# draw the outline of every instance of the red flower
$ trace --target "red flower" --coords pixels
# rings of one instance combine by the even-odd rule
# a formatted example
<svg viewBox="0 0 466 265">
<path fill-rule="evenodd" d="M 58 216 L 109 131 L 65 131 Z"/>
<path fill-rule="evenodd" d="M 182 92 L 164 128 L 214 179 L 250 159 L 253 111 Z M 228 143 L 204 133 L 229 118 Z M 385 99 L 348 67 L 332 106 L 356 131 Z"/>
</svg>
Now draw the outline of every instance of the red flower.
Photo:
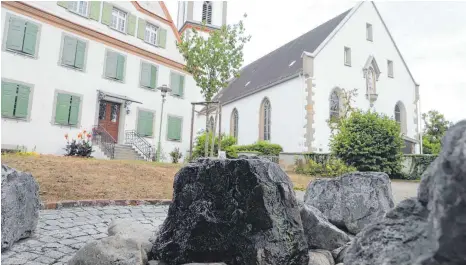
<svg viewBox="0 0 466 265">
<path fill-rule="evenodd" d="M 91 134 L 89 134 L 91 133 L 87 134 L 87 138 L 91 138 Z"/>
<path fill-rule="evenodd" d="M 65 139 L 68 139 L 68 134 L 66 134 L 64 135 Z"/>
</svg>

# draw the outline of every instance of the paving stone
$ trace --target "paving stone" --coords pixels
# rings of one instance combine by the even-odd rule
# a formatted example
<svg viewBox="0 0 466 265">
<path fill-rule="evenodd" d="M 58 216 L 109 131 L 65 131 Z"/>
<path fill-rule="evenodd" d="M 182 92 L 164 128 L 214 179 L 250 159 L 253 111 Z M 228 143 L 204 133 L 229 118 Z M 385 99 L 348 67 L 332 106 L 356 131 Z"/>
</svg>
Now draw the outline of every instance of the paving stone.
<svg viewBox="0 0 466 265">
<path fill-rule="evenodd" d="M 41 256 L 39 257 L 33 261 L 38 262 L 39 262 L 47 264 L 51 264 L 56 261 L 56 259 L 44 256 Z"/>
<path fill-rule="evenodd" d="M 95 239 L 100 239 L 108 236 L 109 235 L 102 233 L 98 233 L 100 234 L 95 234 L 91 236 Z"/>
<path fill-rule="evenodd" d="M 74 240 L 76 240 L 80 242 L 88 242 L 93 240 L 93 237 L 87 235 L 85 236 L 75 237 Z"/>
<path fill-rule="evenodd" d="M 79 242 L 79 241 L 72 239 L 67 239 L 60 241 L 63 245 L 65 245 L 70 246 Z"/>
<path fill-rule="evenodd" d="M 4 265 L 21 265 L 26 263 L 28 261 L 21 258 L 17 258 L 13 257 L 14 258 L 4 259 L 2 256 L 2 260 L 1 264 Z M 3 254 L 2 255 L 3 257 Z"/>
</svg>

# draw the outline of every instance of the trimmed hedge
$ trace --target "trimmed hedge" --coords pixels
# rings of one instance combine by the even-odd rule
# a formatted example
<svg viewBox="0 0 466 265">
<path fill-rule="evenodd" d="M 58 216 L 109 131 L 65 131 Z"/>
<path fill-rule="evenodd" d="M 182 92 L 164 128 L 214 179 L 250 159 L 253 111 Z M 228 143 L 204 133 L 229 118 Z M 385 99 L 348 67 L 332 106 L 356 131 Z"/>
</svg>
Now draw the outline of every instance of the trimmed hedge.
<svg viewBox="0 0 466 265">
<path fill-rule="evenodd" d="M 255 143 L 248 145 L 237 145 L 232 147 L 235 149 L 236 153 L 240 152 L 244 152 L 251 151 L 258 152 L 262 155 L 271 156 L 278 156 L 281 151 L 282 153 L 283 149 L 280 145 L 276 144 L 273 144 L 266 141 L 259 141 Z"/>
</svg>

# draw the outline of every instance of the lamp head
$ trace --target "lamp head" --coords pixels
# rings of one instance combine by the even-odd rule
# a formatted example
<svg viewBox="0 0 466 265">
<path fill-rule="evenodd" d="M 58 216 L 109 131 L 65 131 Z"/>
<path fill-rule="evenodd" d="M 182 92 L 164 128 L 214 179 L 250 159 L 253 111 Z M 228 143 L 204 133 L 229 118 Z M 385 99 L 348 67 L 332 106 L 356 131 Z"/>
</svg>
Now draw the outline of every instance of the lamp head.
<svg viewBox="0 0 466 265">
<path fill-rule="evenodd" d="M 163 84 L 163 85 L 157 88 L 157 89 L 161 91 L 162 95 L 162 97 L 165 97 L 168 91 L 169 92 L 172 90 L 165 84 Z"/>
</svg>

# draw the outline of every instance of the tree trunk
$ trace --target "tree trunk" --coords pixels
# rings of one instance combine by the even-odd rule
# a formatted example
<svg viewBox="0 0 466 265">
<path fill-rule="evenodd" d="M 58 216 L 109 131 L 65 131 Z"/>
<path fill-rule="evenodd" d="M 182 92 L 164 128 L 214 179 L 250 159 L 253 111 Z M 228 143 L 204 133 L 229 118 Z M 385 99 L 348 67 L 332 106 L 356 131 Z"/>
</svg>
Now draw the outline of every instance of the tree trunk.
<svg viewBox="0 0 466 265">
<path fill-rule="evenodd" d="M 211 128 L 212 130 L 212 138 L 211 145 L 210 156 L 213 157 L 214 155 L 215 142 L 216 130 L 217 123 L 218 109 L 217 109 L 215 113 L 215 119 L 213 128 Z M 220 142 L 220 139 L 219 140 Z"/>
<path fill-rule="evenodd" d="M 206 135 L 205 140 L 205 144 L 204 157 L 206 157 L 208 156 L 208 152 L 209 138 L 208 139 L 209 134 L 208 130 L 209 118 L 209 105 L 210 104 L 206 103 L 206 129 L 205 131 Z"/>
</svg>

